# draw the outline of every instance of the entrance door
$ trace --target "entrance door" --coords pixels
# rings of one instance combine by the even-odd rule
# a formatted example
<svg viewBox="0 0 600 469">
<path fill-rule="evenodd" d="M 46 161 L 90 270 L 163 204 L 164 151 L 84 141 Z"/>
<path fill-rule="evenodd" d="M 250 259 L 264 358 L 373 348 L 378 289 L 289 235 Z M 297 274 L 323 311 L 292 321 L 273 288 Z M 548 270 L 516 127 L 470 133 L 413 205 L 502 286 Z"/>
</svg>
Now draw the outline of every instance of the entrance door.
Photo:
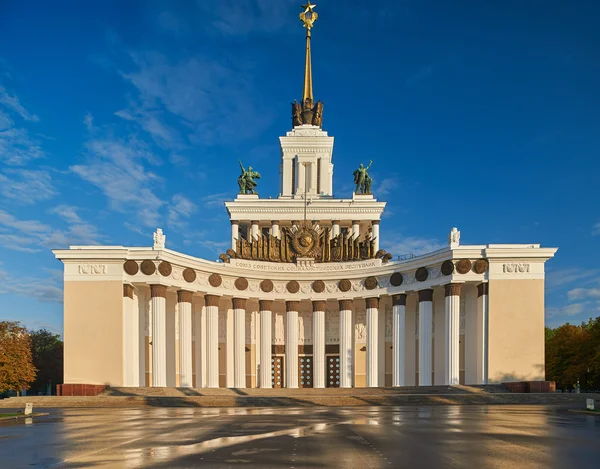
<svg viewBox="0 0 600 469">
<path fill-rule="evenodd" d="M 339 355 L 331 355 L 326 357 L 327 359 L 327 387 L 340 387 L 340 360 Z"/>
<path fill-rule="evenodd" d="M 283 356 L 272 356 L 272 388 L 283 388 Z"/>
<path fill-rule="evenodd" d="M 299 372 L 298 380 L 298 384 L 300 388 L 313 388 L 313 382 L 312 378 L 313 372 L 313 356 L 302 356 L 298 358 L 298 374 Z"/>
</svg>

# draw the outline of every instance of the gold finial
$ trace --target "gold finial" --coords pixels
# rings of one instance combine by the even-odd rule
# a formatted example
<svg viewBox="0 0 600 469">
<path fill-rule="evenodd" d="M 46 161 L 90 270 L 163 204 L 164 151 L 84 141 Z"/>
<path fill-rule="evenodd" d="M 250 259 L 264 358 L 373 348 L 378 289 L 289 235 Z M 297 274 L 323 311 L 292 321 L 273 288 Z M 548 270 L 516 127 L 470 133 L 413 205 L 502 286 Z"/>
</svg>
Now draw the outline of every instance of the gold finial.
<svg viewBox="0 0 600 469">
<path fill-rule="evenodd" d="M 304 11 L 300 13 L 300 18 L 303 23 L 304 27 L 306 28 L 309 33 L 313 26 L 313 23 L 318 19 L 318 14 L 312 10 L 315 6 L 316 8 L 316 4 L 311 4 L 309 0 L 305 5 L 301 5 L 303 9 L 304 7 Z"/>
<path fill-rule="evenodd" d="M 311 54 L 311 47 L 310 43 L 311 35 L 311 30 L 315 21 L 317 20 L 318 14 L 312 10 L 316 7 L 316 4 L 311 4 L 309 0 L 308 0 L 306 4 L 301 6 L 304 10 L 299 16 L 307 32 L 306 37 L 306 52 L 305 71 L 303 97 L 303 105 L 305 104 L 307 99 L 310 100 L 310 106 L 312 107 L 313 96 L 312 77 Z"/>
</svg>

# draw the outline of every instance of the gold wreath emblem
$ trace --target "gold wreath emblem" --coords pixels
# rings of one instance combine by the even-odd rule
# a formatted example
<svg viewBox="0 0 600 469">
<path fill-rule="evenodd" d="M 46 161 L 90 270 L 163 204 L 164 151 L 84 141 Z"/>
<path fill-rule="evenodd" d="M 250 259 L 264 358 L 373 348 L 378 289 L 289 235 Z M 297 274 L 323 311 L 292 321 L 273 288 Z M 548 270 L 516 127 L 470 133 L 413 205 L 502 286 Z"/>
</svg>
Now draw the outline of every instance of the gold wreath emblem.
<svg viewBox="0 0 600 469">
<path fill-rule="evenodd" d="M 316 241 L 318 238 L 318 234 L 314 229 L 305 227 L 293 234 L 291 240 L 293 249 L 296 254 L 301 257 L 306 257 L 312 252 L 316 245 Z"/>
</svg>

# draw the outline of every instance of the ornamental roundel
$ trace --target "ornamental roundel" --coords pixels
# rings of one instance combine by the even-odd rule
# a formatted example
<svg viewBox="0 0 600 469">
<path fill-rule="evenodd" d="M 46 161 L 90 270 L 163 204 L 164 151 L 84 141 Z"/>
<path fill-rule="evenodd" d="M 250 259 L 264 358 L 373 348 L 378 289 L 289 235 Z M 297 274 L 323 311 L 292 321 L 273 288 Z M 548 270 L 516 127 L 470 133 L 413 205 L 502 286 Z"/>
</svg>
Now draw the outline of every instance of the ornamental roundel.
<svg viewBox="0 0 600 469">
<path fill-rule="evenodd" d="M 248 287 L 248 281 L 247 279 L 243 277 L 240 277 L 235 280 L 235 286 L 237 290 L 243 291 L 247 289 Z"/>
<path fill-rule="evenodd" d="M 393 287 L 397 287 L 403 284 L 403 277 L 401 273 L 397 272 L 394 272 L 390 277 L 390 283 Z"/>
<path fill-rule="evenodd" d="M 364 282 L 365 288 L 368 290 L 372 290 L 376 288 L 377 288 L 378 284 L 376 277 L 370 276 L 371 277 L 367 277 Z"/>
<path fill-rule="evenodd" d="M 442 263 L 441 268 L 441 273 L 445 276 L 451 275 L 454 271 L 454 265 L 452 261 L 451 260 L 447 260 Z"/>
<path fill-rule="evenodd" d="M 156 269 L 156 267 L 153 261 L 149 260 L 143 260 L 141 264 L 141 272 L 146 275 L 151 275 L 155 273 Z"/>
<path fill-rule="evenodd" d="M 415 276 L 416 280 L 420 282 L 426 281 L 428 279 L 429 273 L 426 267 L 421 267 L 416 271 Z"/>
<path fill-rule="evenodd" d="M 222 279 L 220 275 L 215 273 L 214 273 L 210 275 L 208 279 L 210 285 L 215 288 L 220 286 L 222 282 Z"/>
<path fill-rule="evenodd" d="M 298 293 L 300 287 L 299 283 L 295 280 L 291 280 L 293 281 L 289 281 L 286 286 L 288 292 L 291 293 Z"/>
<path fill-rule="evenodd" d="M 352 286 L 351 283 L 348 279 L 344 279 L 340 281 L 338 285 L 339 290 L 343 292 L 349 292 Z"/>
<path fill-rule="evenodd" d="M 471 261 L 467 259 L 462 259 L 457 262 L 456 267 L 457 272 L 461 274 L 465 274 L 469 272 L 471 268 Z"/>
<path fill-rule="evenodd" d="M 136 261 L 132 260 L 127 260 L 124 264 L 123 268 L 124 268 L 125 273 L 129 275 L 135 275 L 139 272 L 139 267 Z"/>
<path fill-rule="evenodd" d="M 172 273 L 172 267 L 170 263 L 166 261 L 164 261 L 159 264 L 158 269 L 159 272 L 162 276 L 167 277 Z"/>
<path fill-rule="evenodd" d="M 191 283 L 195 281 L 196 279 L 196 271 L 190 268 L 186 268 L 183 272 L 183 277 L 186 282 Z"/>
<path fill-rule="evenodd" d="M 325 283 L 321 280 L 317 280 L 312 284 L 312 288 L 315 293 L 320 293 L 324 292 L 325 288 Z"/>
<path fill-rule="evenodd" d="M 473 263 L 473 265 L 472 269 L 474 273 L 479 274 L 483 274 L 488 268 L 488 261 L 484 259 L 479 259 Z"/>
<path fill-rule="evenodd" d="M 274 285 L 272 281 L 268 279 L 266 279 L 260 282 L 260 288 L 263 292 L 268 293 L 272 292 L 274 288 Z"/>
</svg>

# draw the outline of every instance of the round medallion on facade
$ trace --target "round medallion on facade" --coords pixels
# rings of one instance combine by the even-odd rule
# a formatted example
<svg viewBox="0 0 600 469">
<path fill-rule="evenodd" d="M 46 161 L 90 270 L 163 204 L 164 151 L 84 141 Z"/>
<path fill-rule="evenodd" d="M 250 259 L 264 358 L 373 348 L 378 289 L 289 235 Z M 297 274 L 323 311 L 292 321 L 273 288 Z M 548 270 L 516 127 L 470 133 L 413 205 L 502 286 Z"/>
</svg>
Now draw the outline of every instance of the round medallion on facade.
<svg viewBox="0 0 600 469">
<path fill-rule="evenodd" d="M 395 273 L 393 273 L 390 277 L 390 284 L 395 287 L 402 285 L 403 281 L 403 277 L 401 273 L 397 272 Z"/>
<path fill-rule="evenodd" d="M 344 279 L 339 281 L 338 286 L 339 290 L 343 292 L 349 292 L 352 286 L 351 282 L 347 279 Z"/>
<path fill-rule="evenodd" d="M 462 259 L 457 262 L 456 267 L 457 272 L 461 274 L 465 274 L 469 272 L 471 268 L 471 261 L 467 259 Z"/>
<path fill-rule="evenodd" d="M 484 259 L 479 259 L 473 263 L 472 271 L 477 274 L 482 274 L 487 271 L 488 267 L 488 261 Z"/>
<path fill-rule="evenodd" d="M 441 273 L 445 276 L 451 275 L 454 271 L 454 265 L 452 261 L 451 260 L 447 260 L 442 263 L 441 268 Z"/>
<path fill-rule="evenodd" d="M 312 288 L 315 293 L 320 293 L 324 292 L 325 288 L 325 283 L 321 280 L 317 280 L 312 284 Z"/>
<path fill-rule="evenodd" d="M 222 282 L 222 279 L 220 275 L 215 273 L 214 273 L 210 275 L 208 279 L 210 285 L 215 288 L 220 286 Z"/>
<path fill-rule="evenodd" d="M 291 293 L 298 293 L 300 286 L 298 282 L 294 280 L 290 281 L 289 281 L 286 286 L 288 292 Z"/>
<path fill-rule="evenodd" d="M 135 275 L 139 272 L 139 267 L 136 261 L 132 260 L 129 260 L 124 263 L 124 271 L 129 275 Z"/>
<path fill-rule="evenodd" d="M 248 281 L 247 279 L 243 277 L 240 277 L 236 279 L 235 284 L 236 289 L 243 291 L 247 289 L 248 287 Z"/>
<path fill-rule="evenodd" d="M 365 288 L 368 290 L 372 290 L 376 288 L 377 288 L 378 285 L 377 278 L 373 276 L 369 276 L 371 277 L 367 277 L 364 282 Z"/>
<path fill-rule="evenodd" d="M 163 261 L 159 264 L 158 269 L 159 273 L 163 276 L 168 277 L 172 272 L 172 267 L 170 263 L 166 261 Z"/>
<path fill-rule="evenodd" d="M 152 260 L 143 260 L 141 264 L 141 272 L 146 275 L 150 275 L 154 274 L 156 270 L 156 266 Z"/>
<path fill-rule="evenodd" d="M 260 282 L 260 288 L 263 292 L 268 293 L 272 292 L 274 288 L 274 285 L 272 281 L 268 279 L 266 279 Z"/>
<path fill-rule="evenodd" d="M 186 268 L 183 272 L 183 277 L 186 282 L 191 283 L 195 281 L 196 279 L 196 271 L 190 268 Z"/>
<path fill-rule="evenodd" d="M 426 267 L 421 267 L 416 271 L 415 275 L 415 279 L 420 282 L 422 282 L 427 280 L 429 275 L 429 272 Z"/>
</svg>

